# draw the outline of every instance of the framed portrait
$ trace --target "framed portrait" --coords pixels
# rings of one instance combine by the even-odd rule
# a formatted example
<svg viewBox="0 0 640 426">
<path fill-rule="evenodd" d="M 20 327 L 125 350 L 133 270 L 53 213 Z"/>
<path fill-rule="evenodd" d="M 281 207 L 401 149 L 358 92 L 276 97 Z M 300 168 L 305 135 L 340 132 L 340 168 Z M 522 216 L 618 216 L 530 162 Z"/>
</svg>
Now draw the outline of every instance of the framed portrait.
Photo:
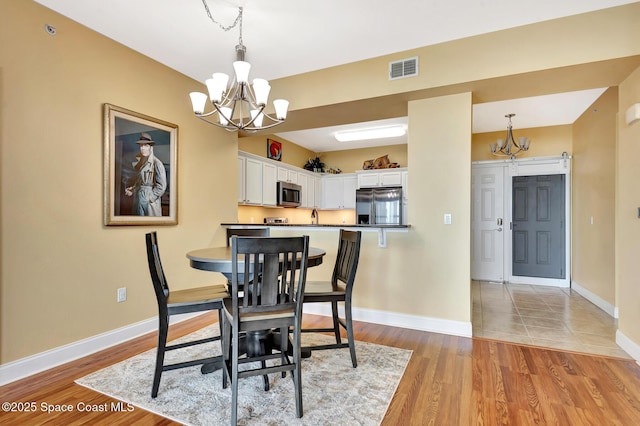
<svg viewBox="0 0 640 426">
<path fill-rule="evenodd" d="M 106 226 L 129 225 L 177 225 L 177 158 L 178 126 L 174 124 L 110 104 L 104 104 L 104 222 Z"/>
<path fill-rule="evenodd" d="M 275 141 L 271 139 L 267 139 L 267 156 L 268 158 L 276 160 L 281 161 L 282 157 L 282 144 L 279 142 Z"/>
</svg>

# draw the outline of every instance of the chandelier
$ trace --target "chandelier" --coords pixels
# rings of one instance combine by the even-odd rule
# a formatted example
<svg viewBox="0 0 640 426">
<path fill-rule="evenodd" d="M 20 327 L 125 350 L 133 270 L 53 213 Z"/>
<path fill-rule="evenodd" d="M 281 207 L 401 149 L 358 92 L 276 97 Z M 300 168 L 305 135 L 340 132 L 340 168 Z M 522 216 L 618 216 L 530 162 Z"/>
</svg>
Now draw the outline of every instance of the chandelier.
<svg viewBox="0 0 640 426">
<path fill-rule="evenodd" d="M 285 121 L 289 102 L 283 99 L 277 99 L 272 102 L 275 109 L 275 117 L 269 115 L 264 112 L 271 87 L 266 79 L 255 78 L 249 85 L 249 72 L 251 65 L 243 59 L 247 48 L 243 45 L 242 32 L 242 23 L 243 7 L 239 7 L 239 12 L 233 24 L 228 27 L 224 27 L 214 20 L 205 0 L 203 0 L 204 7 L 210 19 L 226 31 L 239 25 L 239 40 L 236 46 L 236 60 L 233 64 L 235 74 L 228 87 L 229 77 L 226 73 L 213 73 L 212 78 L 205 80 L 209 95 L 199 92 L 191 92 L 190 96 L 194 113 L 199 118 L 211 124 L 221 127 L 230 132 L 243 130 L 244 131 L 253 132 L 275 126 Z M 204 112 L 208 97 L 213 107 L 210 112 Z"/>
<path fill-rule="evenodd" d="M 506 156 L 514 159 L 519 153 L 528 151 L 531 141 L 526 137 L 519 137 L 518 139 L 519 143 L 515 140 L 513 135 L 511 118 L 516 115 L 513 112 L 504 116 L 508 119 L 507 133 L 506 140 L 498 139 L 496 143 L 490 144 L 491 152 L 493 155 L 500 156 Z"/>
</svg>

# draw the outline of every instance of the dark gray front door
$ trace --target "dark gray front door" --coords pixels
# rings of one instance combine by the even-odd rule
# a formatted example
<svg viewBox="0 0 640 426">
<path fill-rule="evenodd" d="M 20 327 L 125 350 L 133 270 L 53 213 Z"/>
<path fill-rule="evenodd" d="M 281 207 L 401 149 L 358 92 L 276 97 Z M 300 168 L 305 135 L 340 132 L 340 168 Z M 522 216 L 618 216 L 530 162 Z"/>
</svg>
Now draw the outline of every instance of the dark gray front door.
<svg viewBox="0 0 640 426">
<path fill-rule="evenodd" d="M 512 254 L 512 275 L 545 278 L 565 278 L 565 175 L 555 175 L 525 176 L 513 177 Z"/>
</svg>

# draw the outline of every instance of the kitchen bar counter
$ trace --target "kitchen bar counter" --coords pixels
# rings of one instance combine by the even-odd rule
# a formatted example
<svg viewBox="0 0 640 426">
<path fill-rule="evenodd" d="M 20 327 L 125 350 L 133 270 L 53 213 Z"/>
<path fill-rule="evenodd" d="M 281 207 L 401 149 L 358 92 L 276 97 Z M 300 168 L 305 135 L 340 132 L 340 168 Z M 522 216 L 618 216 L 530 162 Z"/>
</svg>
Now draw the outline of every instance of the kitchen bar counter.
<svg viewBox="0 0 640 426">
<path fill-rule="evenodd" d="M 325 231 L 330 231 L 339 229 L 358 230 L 365 232 L 378 232 L 378 247 L 386 247 L 386 232 L 408 232 L 410 225 L 386 225 L 376 224 L 372 225 L 350 224 L 311 224 L 289 223 L 221 223 L 221 226 L 232 228 L 262 228 L 267 227 L 276 230 L 290 230 Z"/>
<path fill-rule="evenodd" d="M 223 223 L 220 225 L 228 227 L 257 227 L 261 228 L 268 227 L 294 227 L 317 228 L 321 228 L 325 227 L 330 228 L 350 228 L 372 229 L 376 230 L 381 229 L 406 229 L 410 228 L 410 225 L 388 225 L 376 224 L 372 225 L 354 224 L 318 224 L 278 223 Z"/>
</svg>

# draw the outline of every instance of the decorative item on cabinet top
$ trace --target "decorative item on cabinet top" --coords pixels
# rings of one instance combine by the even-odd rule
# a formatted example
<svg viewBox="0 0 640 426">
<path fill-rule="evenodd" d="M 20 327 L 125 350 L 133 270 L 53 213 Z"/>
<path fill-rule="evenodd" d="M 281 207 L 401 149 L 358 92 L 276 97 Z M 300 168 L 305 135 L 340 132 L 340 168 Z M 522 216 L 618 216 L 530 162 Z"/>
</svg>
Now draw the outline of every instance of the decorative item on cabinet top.
<svg viewBox="0 0 640 426">
<path fill-rule="evenodd" d="M 364 161 L 362 169 L 365 170 L 380 169 L 393 168 L 398 168 L 400 167 L 399 163 L 395 162 L 391 162 L 388 157 L 388 154 L 374 159 Z"/>
<path fill-rule="evenodd" d="M 319 156 L 314 157 L 316 158 L 309 158 L 309 159 L 306 164 L 302 167 L 306 170 L 316 172 L 324 172 L 325 164 L 325 163 L 321 161 Z"/>
</svg>

